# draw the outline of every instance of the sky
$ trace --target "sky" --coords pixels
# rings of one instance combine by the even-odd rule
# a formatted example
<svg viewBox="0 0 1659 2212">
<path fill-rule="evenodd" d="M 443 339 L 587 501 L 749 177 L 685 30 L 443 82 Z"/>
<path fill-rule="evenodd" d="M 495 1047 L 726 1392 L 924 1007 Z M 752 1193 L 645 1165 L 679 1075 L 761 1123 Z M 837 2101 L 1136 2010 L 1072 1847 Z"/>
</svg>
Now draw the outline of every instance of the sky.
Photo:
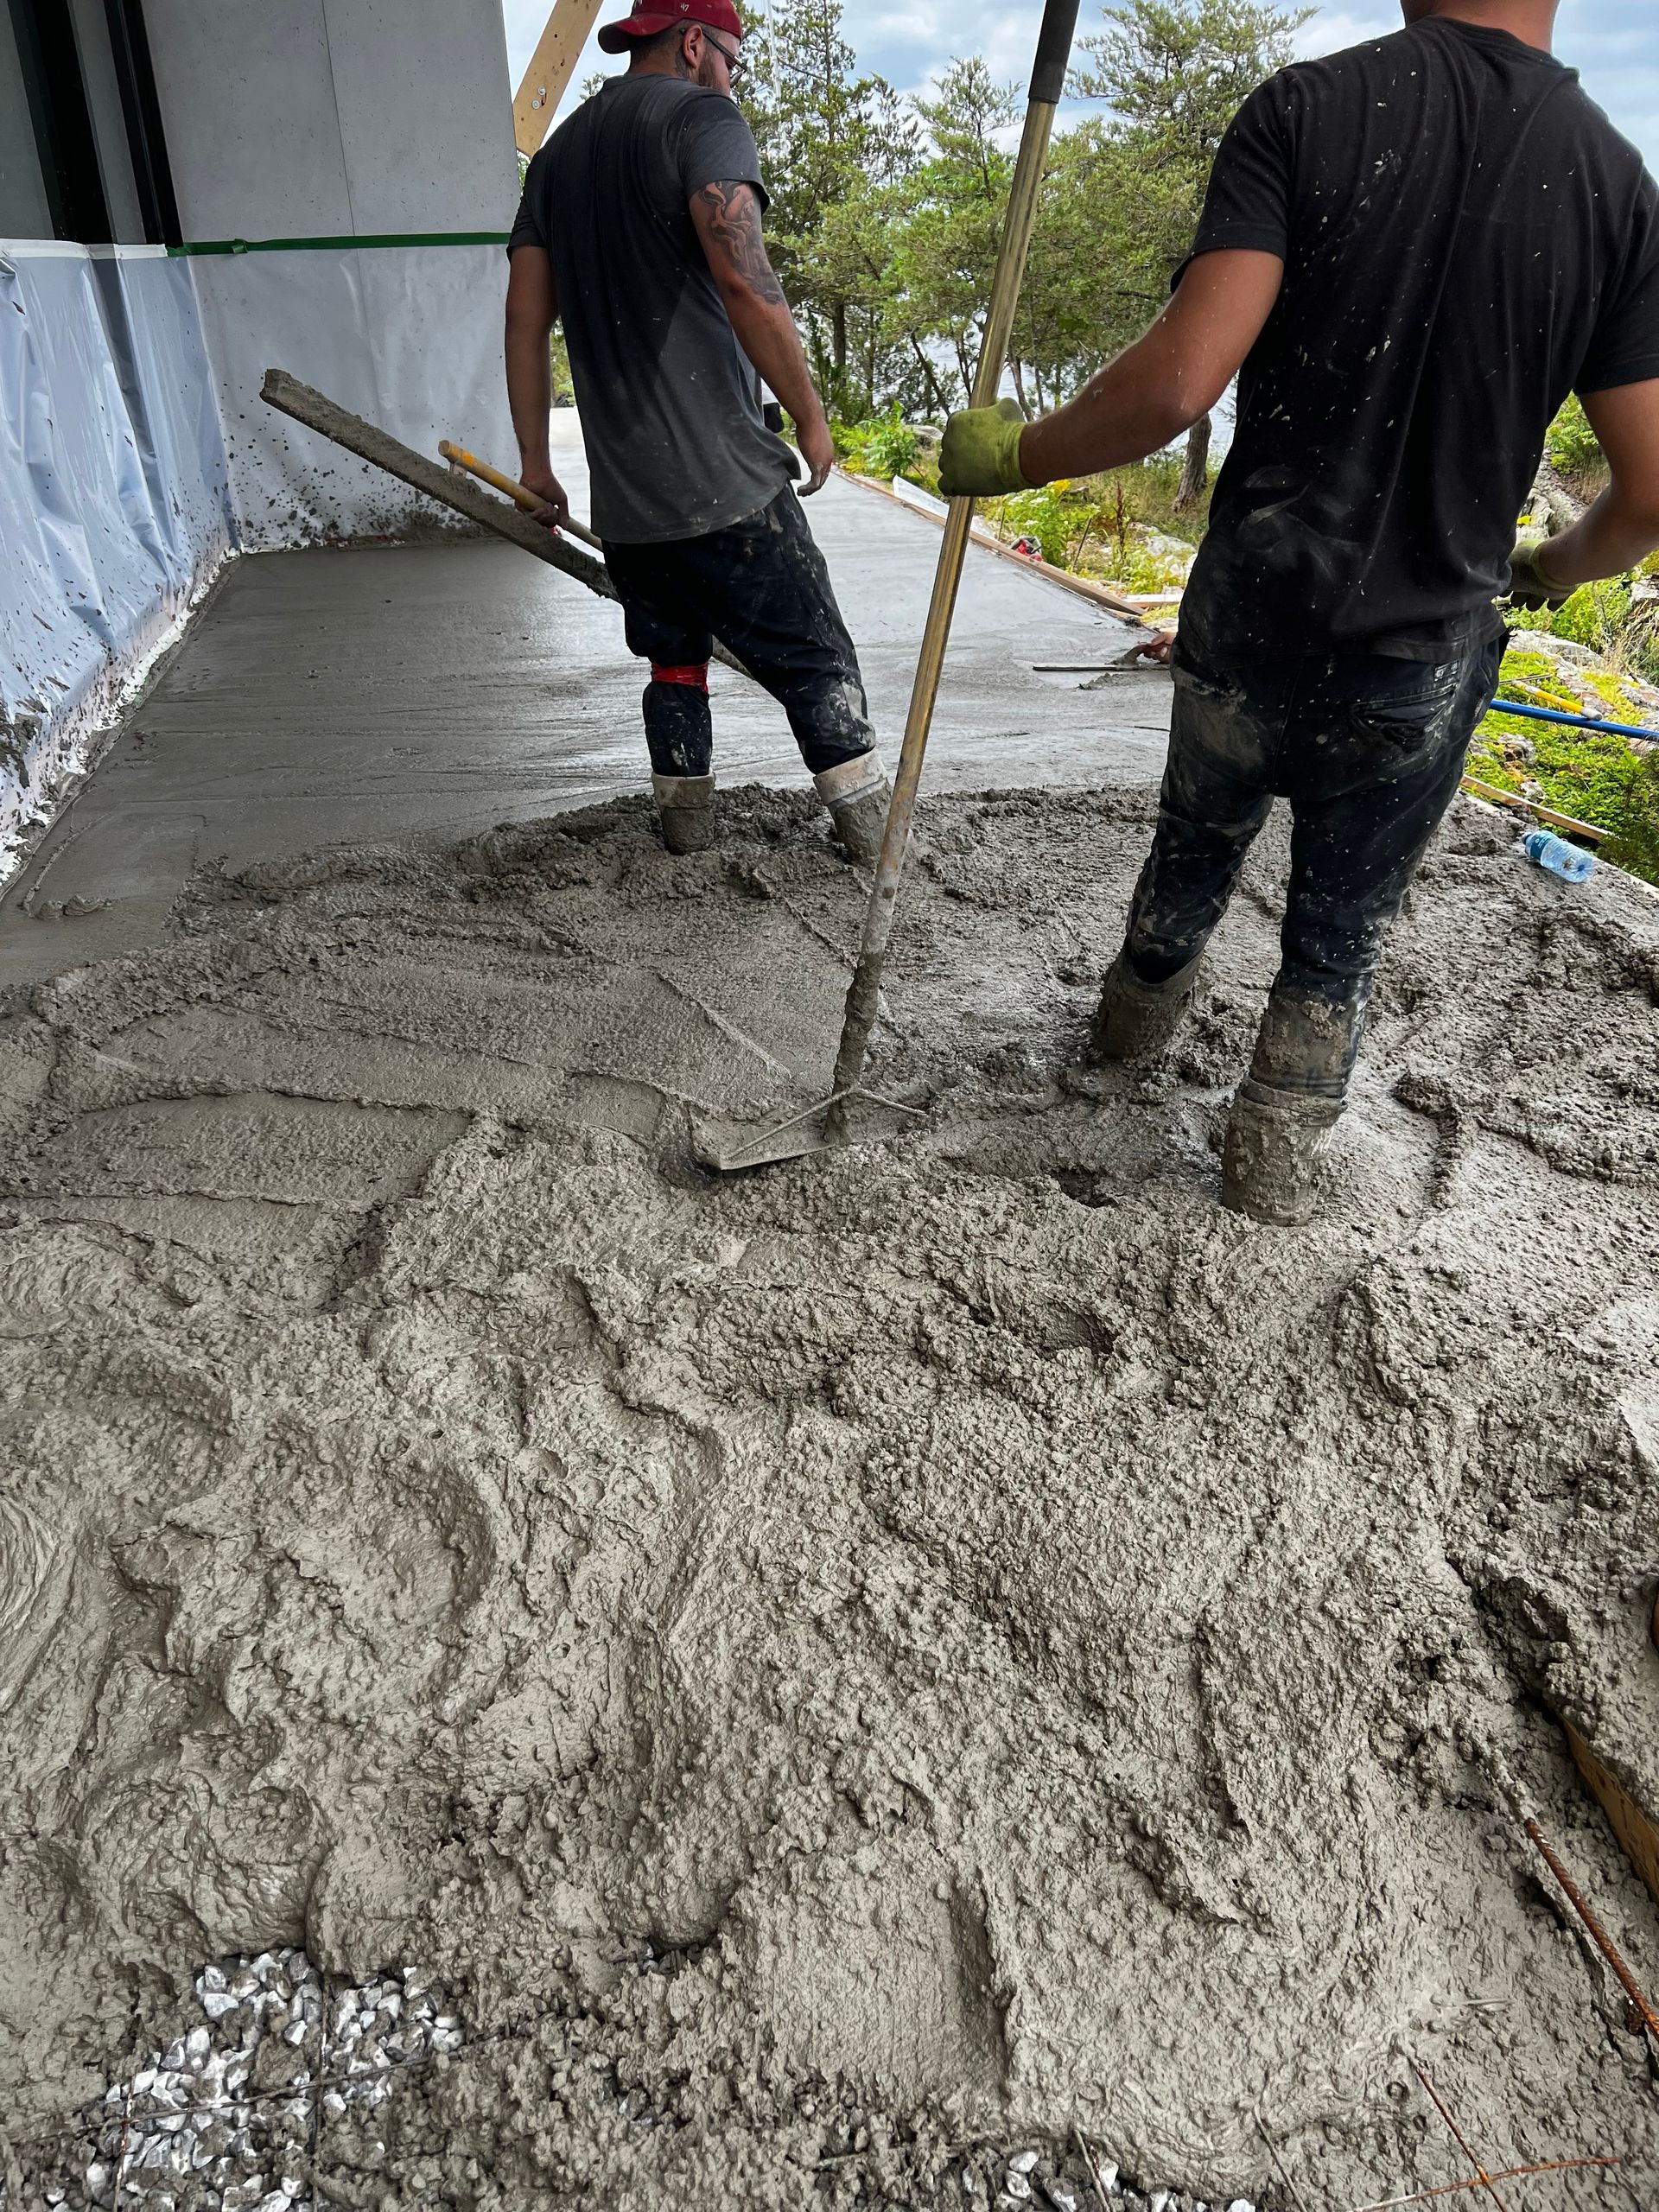
<svg viewBox="0 0 1659 2212">
<path fill-rule="evenodd" d="M 904 92 L 924 92 L 954 56 L 982 52 L 998 78 L 1024 81 L 1041 11 L 1040 0 L 845 0 L 844 29 L 864 67 L 878 71 Z M 1563 0 L 1555 52 L 1580 72 L 1586 88 L 1659 172 L 1659 0 Z M 1324 6 L 1298 35 L 1301 52 L 1309 56 L 1335 51 L 1370 35 L 1397 29 L 1402 18 L 1394 0 L 1347 0 Z M 504 0 L 511 70 L 515 87 L 529 60 L 552 0 Z M 591 39 L 573 76 L 572 89 L 594 70 L 622 66 L 601 52 Z M 1097 0 L 1083 0 L 1079 39 L 1098 27 Z M 626 14 L 632 0 L 610 0 L 601 7 L 601 22 Z"/>
</svg>

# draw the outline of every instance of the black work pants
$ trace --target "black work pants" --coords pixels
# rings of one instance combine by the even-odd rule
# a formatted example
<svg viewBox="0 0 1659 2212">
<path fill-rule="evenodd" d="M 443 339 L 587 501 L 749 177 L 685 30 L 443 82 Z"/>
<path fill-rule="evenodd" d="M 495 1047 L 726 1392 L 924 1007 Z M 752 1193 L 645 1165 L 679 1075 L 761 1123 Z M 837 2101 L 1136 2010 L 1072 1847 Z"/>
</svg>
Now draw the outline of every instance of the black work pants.
<svg viewBox="0 0 1659 2212">
<path fill-rule="evenodd" d="M 1371 655 L 1210 667 L 1177 649 L 1171 741 L 1154 845 L 1135 893 L 1124 950 L 1133 973 L 1148 985 L 1169 981 L 1196 958 L 1226 907 L 1247 851 L 1278 795 L 1289 801 L 1293 819 L 1290 873 L 1275 998 L 1295 1018 L 1279 1026 L 1282 1039 L 1311 1040 L 1304 1066 L 1292 1041 L 1267 1076 L 1286 1087 L 1341 1097 L 1356 1056 L 1382 943 L 1429 840 L 1459 785 L 1468 742 L 1495 696 L 1505 642 L 1498 639 L 1440 666 Z"/>
<path fill-rule="evenodd" d="M 717 638 L 784 709 L 808 769 L 816 773 L 858 756 L 874 743 L 855 652 L 836 604 L 823 555 L 812 537 L 794 489 L 786 486 L 768 506 L 723 529 L 692 538 L 642 544 L 604 543 L 606 563 L 621 599 L 628 649 L 653 665 L 642 703 L 652 766 L 659 774 L 678 778 L 706 775 L 712 766 L 712 727 L 706 687 L 706 666 Z"/>
</svg>

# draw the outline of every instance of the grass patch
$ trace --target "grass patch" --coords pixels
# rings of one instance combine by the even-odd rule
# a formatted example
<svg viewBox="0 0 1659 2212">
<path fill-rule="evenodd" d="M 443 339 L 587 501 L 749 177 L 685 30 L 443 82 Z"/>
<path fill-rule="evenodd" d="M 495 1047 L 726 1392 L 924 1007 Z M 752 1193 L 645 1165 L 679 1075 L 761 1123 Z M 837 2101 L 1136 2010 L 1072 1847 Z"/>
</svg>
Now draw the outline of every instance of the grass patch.
<svg viewBox="0 0 1659 2212">
<path fill-rule="evenodd" d="M 1555 663 L 1543 652 L 1512 649 L 1505 659 L 1499 703 L 1482 723 L 1470 750 L 1469 772 L 1479 779 L 1521 796 L 1542 796 L 1538 803 L 1612 833 L 1599 849 L 1605 858 L 1659 885 L 1659 750 L 1641 750 L 1624 737 L 1541 722 L 1502 710 L 1504 694 L 1571 714 L 1587 711 L 1560 679 Z M 1610 718 L 1640 721 L 1618 675 L 1586 669 L 1574 674 L 1605 702 Z"/>
</svg>

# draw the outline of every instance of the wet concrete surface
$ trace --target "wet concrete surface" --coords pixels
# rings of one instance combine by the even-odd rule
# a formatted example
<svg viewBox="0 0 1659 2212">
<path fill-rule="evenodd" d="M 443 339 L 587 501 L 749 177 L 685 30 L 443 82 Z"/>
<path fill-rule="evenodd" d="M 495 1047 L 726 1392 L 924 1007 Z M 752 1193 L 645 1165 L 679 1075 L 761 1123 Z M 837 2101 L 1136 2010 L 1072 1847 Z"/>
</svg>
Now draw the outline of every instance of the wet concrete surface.
<svg viewBox="0 0 1659 2212">
<path fill-rule="evenodd" d="M 99 766 L 0 899 L 0 987 L 160 940 L 190 871 L 215 859 L 232 869 L 324 844 L 463 834 L 640 789 L 649 773 L 638 710 L 643 670 L 626 652 L 620 610 L 503 543 L 470 541 L 261 555 L 236 562 Z M 1163 673 L 1130 674 L 1090 693 L 1079 676 L 1036 674 L 1035 663 L 1106 664 L 1133 634 L 1125 623 L 980 548 L 969 550 L 936 716 L 924 789 L 1149 784 L 1160 774 L 1170 705 Z M 940 538 L 936 526 L 855 484 L 834 479 L 807 506 L 861 655 L 873 713 L 889 760 L 896 760 Z M 718 773 L 728 785 L 756 779 L 797 786 L 808 780 L 782 713 L 759 688 L 716 664 L 712 671 Z M 578 514 L 586 513 L 586 472 L 572 417 L 556 417 L 556 461 Z"/>
</svg>

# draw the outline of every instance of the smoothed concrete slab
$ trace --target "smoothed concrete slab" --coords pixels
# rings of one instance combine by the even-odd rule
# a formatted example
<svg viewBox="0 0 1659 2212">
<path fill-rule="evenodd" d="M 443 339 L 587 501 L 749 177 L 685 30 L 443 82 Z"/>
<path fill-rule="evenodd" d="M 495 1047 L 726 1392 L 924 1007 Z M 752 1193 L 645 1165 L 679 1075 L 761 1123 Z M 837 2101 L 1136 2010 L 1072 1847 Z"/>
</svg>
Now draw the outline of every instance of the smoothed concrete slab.
<svg viewBox="0 0 1659 2212">
<path fill-rule="evenodd" d="M 638 705 L 644 670 L 626 651 L 620 610 L 505 543 L 484 540 L 256 555 L 237 563 L 105 761 L 0 901 L 0 987 L 161 939 L 191 870 L 215 860 L 233 870 L 324 844 L 461 835 L 642 789 L 648 772 Z M 1169 716 L 1167 679 L 1153 674 L 1089 693 L 1076 675 L 1037 675 L 1034 662 L 1107 663 L 1124 649 L 1128 626 L 1006 561 L 970 549 L 934 724 L 925 789 L 1147 783 L 1160 775 Z M 883 747 L 896 758 L 940 539 L 934 524 L 837 478 L 807 505 L 856 642 Z M 721 779 L 802 785 L 808 779 L 781 711 L 759 688 L 716 664 L 711 675 Z M 556 461 L 576 513 L 587 512 L 587 478 L 573 417 L 556 416 Z"/>
</svg>

